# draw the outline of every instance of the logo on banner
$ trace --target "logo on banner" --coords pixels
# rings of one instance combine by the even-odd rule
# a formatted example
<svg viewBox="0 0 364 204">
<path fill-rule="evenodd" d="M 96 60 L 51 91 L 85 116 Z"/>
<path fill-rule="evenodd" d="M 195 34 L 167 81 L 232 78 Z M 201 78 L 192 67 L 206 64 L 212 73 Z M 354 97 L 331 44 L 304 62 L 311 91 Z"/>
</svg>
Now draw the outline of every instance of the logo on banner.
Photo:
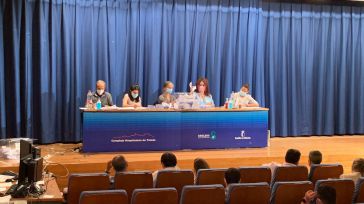
<svg viewBox="0 0 364 204">
<path fill-rule="evenodd" d="M 125 135 L 114 137 L 111 140 L 112 143 L 137 143 L 144 142 L 142 143 L 149 142 L 156 142 L 156 140 L 154 136 L 152 134 L 148 133 L 138 134 L 140 133 L 134 133 L 129 135 Z"/>
<path fill-rule="evenodd" d="M 217 139 L 217 135 L 216 131 L 211 131 L 211 133 L 209 134 L 199 134 L 197 135 L 198 139 L 206 139 L 215 140 Z"/>
<path fill-rule="evenodd" d="M 250 136 L 246 136 L 246 134 L 245 130 L 242 130 L 240 136 L 236 137 L 235 136 L 235 140 L 249 140 L 252 138 Z"/>
</svg>

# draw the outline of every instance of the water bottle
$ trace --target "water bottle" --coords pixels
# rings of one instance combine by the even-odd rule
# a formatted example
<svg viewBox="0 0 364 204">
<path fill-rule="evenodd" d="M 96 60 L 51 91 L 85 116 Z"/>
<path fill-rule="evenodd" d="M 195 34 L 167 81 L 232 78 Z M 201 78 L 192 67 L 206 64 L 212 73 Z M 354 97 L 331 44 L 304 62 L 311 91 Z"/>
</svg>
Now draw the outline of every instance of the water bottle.
<svg viewBox="0 0 364 204">
<path fill-rule="evenodd" d="M 225 109 L 228 109 L 229 107 L 228 108 L 229 104 L 229 98 L 226 98 L 225 105 Z"/>
<path fill-rule="evenodd" d="M 92 100 L 92 93 L 90 89 L 87 94 L 86 107 L 87 108 L 92 108 L 93 103 Z"/>
<path fill-rule="evenodd" d="M 96 104 L 96 108 L 97 110 L 101 110 L 101 103 L 100 98 L 99 98 Z"/>
<path fill-rule="evenodd" d="M 233 109 L 234 103 L 234 92 L 232 92 L 230 96 L 228 105 L 228 109 Z"/>
</svg>

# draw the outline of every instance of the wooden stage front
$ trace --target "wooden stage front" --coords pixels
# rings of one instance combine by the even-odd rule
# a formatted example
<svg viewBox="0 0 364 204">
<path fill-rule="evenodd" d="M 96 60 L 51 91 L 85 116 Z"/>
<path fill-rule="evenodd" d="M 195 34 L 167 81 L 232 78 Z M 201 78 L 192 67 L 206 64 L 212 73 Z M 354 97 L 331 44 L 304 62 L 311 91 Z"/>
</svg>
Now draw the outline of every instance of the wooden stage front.
<svg viewBox="0 0 364 204">
<path fill-rule="evenodd" d="M 339 163 L 343 164 L 345 173 L 351 172 L 351 166 L 352 162 L 355 158 L 364 157 L 364 135 L 360 136 L 325 136 L 274 138 L 270 140 L 270 146 L 266 148 L 229 149 L 207 150 L 191 150 L 175 151 L 178 161 L 178 166 L 183 169 L 193 169 L 193 161 L 197 156 L 206 159 L 212 168 L 221 168 L 245 166 L 255 166 L 274 161 L 283 163 L 286 150 L 290 148 L 295 148 L 300 150 L 302 154 L 301 161 L 301 165 L 307 165 L 309 151 L 314 150 L 320 150 L 323 154 L 323 163 Z M 160 168 L 160 157 L 162 152 L 129 152 L 107 153 L 81 153 L 73 151 L 82 144 L 59 144 L 41 145 L 42 156 L 48 156 L 47 162 L 51 163 L 47 168 L 57 176 L 57 182 L 61 190 L 67 185 L 67 170 L 69 173 L 100 172 L 104 172 L 107 161 L 111 159 L 116 155 L 121 154 L 125 156 L 129 163 L 129 170 L 149 170 L 153 171 Z M 18 162 L 11 160 L 0 160 L 0 172 L 7 170 L 17 171 Z"/>
</svg>

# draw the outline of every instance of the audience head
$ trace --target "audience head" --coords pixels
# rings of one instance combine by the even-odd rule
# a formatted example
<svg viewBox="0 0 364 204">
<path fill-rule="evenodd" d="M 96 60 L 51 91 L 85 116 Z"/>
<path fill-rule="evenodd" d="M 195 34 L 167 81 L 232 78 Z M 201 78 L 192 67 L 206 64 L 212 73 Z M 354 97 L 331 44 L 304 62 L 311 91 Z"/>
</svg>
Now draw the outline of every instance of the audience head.
<svg viewBox="0 0 364 204">
<path fill-rule="evenodd" d="M 123 172 L 127 170 L 128 164 L 126 160 L 123 155 L 117 155 L 119 156 L 115 156 L 112 160 L 112 165 L 116 173 L 117 172 Z"/>
<path fill-rule="evenodd" d="M 361 174 L 362 178 L 364 175 L 364 160 L 363 158 L 359 158 L 359 159 L 354 160 L 352 166 L 352 170 L 353 172 L 357 172 Z"/>
<path fill-rule="evenodd" d="M 309 154 L 309 165 L 311 166 L 313 164 L 321 164 L 322 160 L 322 153 L 320 151 L 314 150 L 315 151 L 311 151 Z"/>
<path fill-rule="evenodd" d="M 319 186 L 316 193 L 317 200 L 316 201 L 317 204 L 335 204 L 336 202 L 336 191 L 333 187 L 329 186 L 321 185 L 323 186 Z"/>
<path fill-rule="evenodd" d="M 204 96 L 208 96 L 210 95 L 209 88 L 208 79 L 204 78 L 199 78 L 196 83 L 196 92 L 199 93 L 206 95 Z"/>
<path fill-rule="evenodd" d="M 236 168 L 229 168 L 225 173 L 225 180 L 227 185 L 234 183 L 239 183 L 240 181 L 240 171 Z"/>
<path fill-rule="evenodd" d="M 199 169 L 208 169 L 210 168 L 206 160 L 205 160 L 201 158 L 196 158 L 194 161 L 194 171 L 197 173 Z"/>
<path fill-rule="evenodd" d="M 291 149 L 287 150 L 285 157 L 285 162 L 288 163 L 298 165 L 300 158 L 301 154 L 299 150 L 294 149 Z"/>
<path fill-rule="evenodd" d="M 177 159 L 175 155 L 173 153 L 169 152 L 166 152 L 162 154 L 161 159 L 161 163 L 163 167 L 163 168 L 174 167 L 177 165 Z"/>
</svg>

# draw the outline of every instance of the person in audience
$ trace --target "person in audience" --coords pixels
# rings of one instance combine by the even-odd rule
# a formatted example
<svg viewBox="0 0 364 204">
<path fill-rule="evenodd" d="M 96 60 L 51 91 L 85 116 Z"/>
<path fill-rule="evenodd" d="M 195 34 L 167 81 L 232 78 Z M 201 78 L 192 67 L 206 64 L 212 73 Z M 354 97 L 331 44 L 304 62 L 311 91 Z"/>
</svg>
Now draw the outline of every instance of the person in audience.
<svg viewBox="0 0 364 204">
<path fill-rule="evenodd" d="M 311 166 L 313 164 L 321 164 L 322 160 L 322 153 L 320 151 L 316 150 L 312 151 L 310 151 L 309 156 L 308 165 Z"/>
<path fill-rule="evenodd" d="M 205 160 L 201 158 L 196 158 L 194 161 L 194 180 L 196 184 L 197 173 L 199 169 L 208 169 L 210 168 L 206 160 Z"/>
<path fill-rule="evenodd" d="M 113 103 L 111 94 L 105 91 L 106 87 L 106 83 L 102 80 L 98 80 L 96 83 L 96 91 L 92 93 L 91 99 L 94 104 L 98 102 L 99 99 L 101 103 L 102 108 L 103 107 L 108 106 L 113 106 Z"/>
<path fill-rule="evenodd" d="M 126 172 L 128 167 L 128 163 L 125 158 L 125 157 L 121 155 L 117 155 L 111 160 L 107 162 L 107 167 L 106 165 L 105 173 L 107 173 L 110 177 L 110 183 L 113 188 L 114 182 L 114 176 L 111 176 L 110 174 L 112 169 L 114 171 L 115 175 L 119 172 Z"/>
<path fill-rule="evenodd" d="M 364 177 L 364 159 L 362 158 L 358 158 L 353 161 L 352 168 L 352 173 L 348 174 L 344 174 L 339 177 L 341 178 L 345 178 L 352 179 L 356 184 L 360 177 Z"/>
<path fill-rule="evenodd" d="M 161 165 L 164 171 L 165 170 L 179 170 L 179 167 L 177 165 L 177 159 L 175 155 L 171 152 L 166 152 L 162 154 L 161 159 Z M 153 172 L 153 181 L 155 181 L 158 173 L 158 169 L 157 171 Z"/>
<path fill-rule="evenodd" d="M 123 108 L 124 107 L 132 107 L 136 108 L 138 107 L 142 107 L 142 100 L 140 96 L 140 86 L 137 84 L 135 84 L 130 87 L 128 92 L 124 95 L 122 103 Z"/>
<path fill-rule="evenodd" d="M 121 155 L 117 155 L 111 160 L 107 162 L 107 164 L 106 168 L 105 173 L 110 174 L 110 173 L 112 169 L 115 173 L 116 174 L 118 172 L 123 172 L 127 171 L 128 166 L 128 162 L 126 161 L 125 157 Z"/>
<path fill-rule="evenodd" d="M 315 192 L 311 190 L 307 191 L 304 197 L 301 202 L 301 204 L 336 204 L 336 191 L 333 187 L 329 186 L 321 185 L 323 186 L 319 186 L 316 192 Z"/>
<path fill-rule="evenodd" d="M 234 100 L 235 102 L 234 107 L 240 108 L 243 107 L 259 107 L 259 103 L 249 94 L 249 84 L 244 84 L 241 88 L 239 92 L 234 94 Z"/>
<path fill-rule="evenodd" d="M 285 163 L 281 164 L 280 163 L 272 162 L 267 164 L 263 164 L 263 166 L 266 166 L 270 168 L 273 176 L 276 167 L 281 166 L 297 166 L 299 163 L 301 154 L 299 150 L 295 149 L 288 149 L 285 156 Z"/>
<path fill-rule="evenodd" d="M 225 173 L 225 177 L 226 189 L 225 193 L 227 193 L 228 186 L 231 184 L 238 183 L 240 182 L 240 171 L 236 168 L 229 168 Z"/>
<path fill-rule="evenodd" d="M 208 79 L 204 78 L 199 78 L 196 83 L 196 89 L 193 93 L 197 101 L 200 106 L 210 107 L 214 107 L 215 106 L 214 103 L 212 96 L 210 93 L 209 88 Z"/>
<path fill-rule="evenodd" d="M 176 97 L 173 95 L 172 95 L 174 87 L 174 84 L 170 81 L 166 81 L 163 86 L 162 93 L 159 97 L 158 100 L 158 104 L 166 103 L 169 104 L 174 104 L 176 101 Z"/>
</svg>

